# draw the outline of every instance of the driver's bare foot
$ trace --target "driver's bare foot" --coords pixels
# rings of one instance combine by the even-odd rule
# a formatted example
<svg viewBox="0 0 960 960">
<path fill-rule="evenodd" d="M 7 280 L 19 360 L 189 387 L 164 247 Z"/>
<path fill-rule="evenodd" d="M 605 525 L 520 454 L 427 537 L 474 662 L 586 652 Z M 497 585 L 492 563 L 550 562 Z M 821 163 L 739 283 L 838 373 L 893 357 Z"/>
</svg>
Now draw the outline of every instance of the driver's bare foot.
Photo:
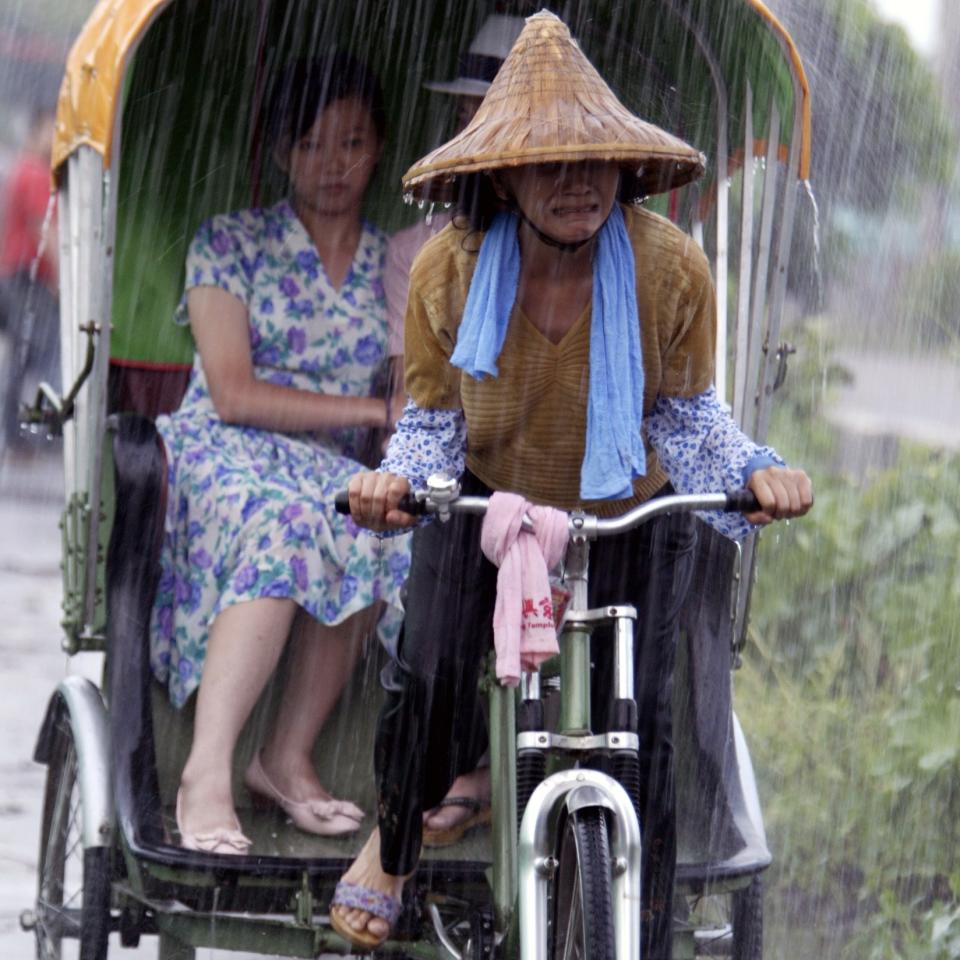
<svg viewBox="0 0 960 960">
<path fill-rule="evenodd" d="M 380 864 L 380 853 L 379 830 L 375 827 L 358 855 L 341 879 L 343 883 L 355 885 L 400 901 L 404 885 L 408 877 L 395 876 L 384 873 Z M 338 904 L 331 907 L 331 913 L 336 911 L 339 918 L 354 932 L 378 940 L 384 940 L 390 933 L 390 922 L 363 909 Z"/>
</svg>

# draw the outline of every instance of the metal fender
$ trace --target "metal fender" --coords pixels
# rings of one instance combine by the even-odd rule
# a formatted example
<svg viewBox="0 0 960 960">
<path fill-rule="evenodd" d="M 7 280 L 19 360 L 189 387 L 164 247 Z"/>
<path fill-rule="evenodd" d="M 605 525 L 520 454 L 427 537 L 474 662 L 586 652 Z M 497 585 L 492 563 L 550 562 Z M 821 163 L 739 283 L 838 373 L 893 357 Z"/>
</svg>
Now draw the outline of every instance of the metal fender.
<svg viewBox="0 0 960 960">
<path fill-rule="evenodd" d="M 618 960 L 636 960 L 640 953 L 640 923 L 641 843 L 639 826 L 634 808 L 626 792 L 618 782 L 602 772 L 585 769 L 574 769 L 553 774 L 537 786 L 528 803 L 520 826 L 519 845 L 519 920 L 521 960 L 547 960 L 547 901 L 548 887 L 556 865 L 557 827 L 562 806 L 572 813 L 590 807 L 599 807 L 611 811 L 610 850 L 614 868 L 612 883 L 616 954 Z"/>
<path fill-rule="evenodd" d="M 34 760 L 48 765 L 59 722 L 64 718 L 70 725 L 76 750 L 82 818 L 81 831 L 84 848 L 111 846 L 114 840 L 115 818 L 109 763 L 109 735 L 107 711 L 99 689 L 87 678 L 75 675 L 64 678 L 50 699 L 34 753 Z"/>
</svg>

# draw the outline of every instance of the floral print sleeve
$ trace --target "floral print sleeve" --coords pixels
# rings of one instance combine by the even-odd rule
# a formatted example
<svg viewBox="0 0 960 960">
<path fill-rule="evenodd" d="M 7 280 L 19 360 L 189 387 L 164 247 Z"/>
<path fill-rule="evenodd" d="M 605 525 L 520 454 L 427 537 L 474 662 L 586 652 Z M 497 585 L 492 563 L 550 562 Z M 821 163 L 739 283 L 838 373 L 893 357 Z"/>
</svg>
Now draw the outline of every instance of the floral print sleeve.
<svg viewBox="0 0 960 960">
<path fill-rule="evenodd" d="M 651 414 L 644 419 L 644 429 L 675 489 L 681 493 L 730 492 L 743 488 L 754 470 L 773 464 L 784 465 L 782 458 L 770 447 L 757 445 L 744 434 L 711 389 L 694 397 L 660 397 Z M 409 399 L 379 469 L 406 477 L 414 489 L 423 489 L 430 474 L 438 472 L 457 477 L 463 473 L 467 438 L 463 411 L 422 408 Z M 723 535 L 737 541 L 756 529 L 740 515 L 712 511 L 699 515 Z"/>
<path fill-rule="evenodd" d="M 466 429 L 463 411 L 459 409 L 451 410 L 421 408 L 412 400 L 408 400 L 396 429 L 390 440 L 386 455 L 380 467 L 382 471 L 394 473 L 407 478 L 414 490 L 426 488 L 426 479 L 433 473 L 444 473 L 452 477 L 460 477 L 464 470 L 466 443 Z"/>
<path fill-rule="evenodd" d="M 785 465 L 773 448 L 756 444 L 743 433 L 712 388 L 694 397 L 659 397 L 651 414 L 645 418 L 643 426 L 646 437 L 657 453 L 674 487 L 679 493 L 732 492 L 743 487 L 755 470 L 768 465 Z M 735 540 L 742 539 L 755 528 L 740 515 L 712 511 L 700 514 L 702 519 L 723 535 Z"/>
<path fill-rule="evenodd" d="M 192 287 L 213 286 L 224 290 L 248 306 L 252 293 L 252 273 L 255 265 L 245 248 L 243 231 L 239 229 L 236 215 L 232 216 L 220 215 L 202 224 L 191 243 L 186 260 L 184 293 L 174 315 L 175 322 L 184 326 L 189 321 L 186 304 L 186 294 Z"/>
</svg>

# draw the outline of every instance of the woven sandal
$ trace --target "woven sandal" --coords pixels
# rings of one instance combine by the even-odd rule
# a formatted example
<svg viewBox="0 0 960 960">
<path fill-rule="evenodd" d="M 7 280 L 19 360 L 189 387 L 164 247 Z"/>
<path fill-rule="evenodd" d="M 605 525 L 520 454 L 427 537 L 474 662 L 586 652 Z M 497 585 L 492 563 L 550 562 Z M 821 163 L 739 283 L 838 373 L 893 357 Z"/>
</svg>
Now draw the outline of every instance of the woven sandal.
<svg viewBox="0 0 960 960">
<path fill-rule="evenodd" d="M 354 946 L 369 950 L 378 947 L 388 938 L 400 915 L 402 905 L 400 899 L 358 884 L 341 881 L 337 884 L 330 906 L 330 924 L 337 933 Z M 390 928 L 390 932 L 380 938 L 366 931 L 357 931 L 347 923 L 337 908 L 344 910 L 358 909 L 385 920 Z"/>
<path fill-rule="evenodd" d="M 450 846 L 460 841 L 466 832 L 474 828 L 490 822 L 492 813 L 489 801 L 481 801 L 467 796 L 452 796 L 442 800 L 434 809 L 446 807 L 462 807 L 470 812 L 463 820 L 447 827 L 430 829 L 425 825 L 423 829 L 422 840 L 424 846 L 433 848 Z"/>
</svg>

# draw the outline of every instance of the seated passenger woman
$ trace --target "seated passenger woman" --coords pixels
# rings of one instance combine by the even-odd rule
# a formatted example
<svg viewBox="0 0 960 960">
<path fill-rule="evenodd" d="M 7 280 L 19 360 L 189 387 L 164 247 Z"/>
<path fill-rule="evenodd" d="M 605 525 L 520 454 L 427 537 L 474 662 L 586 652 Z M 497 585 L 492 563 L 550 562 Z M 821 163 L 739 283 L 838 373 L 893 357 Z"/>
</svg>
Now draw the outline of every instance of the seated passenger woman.
<svg viewBox="0 0 960 960">
<path fill-rule="evenodd" d="M 454 176 L 482 169 L 495 196 L 475 198 L 469 226 L 456 221 L 427 243 L 413 265 L 405 325 L 405 386 L 410 398 L 379 471 L 361 473 L 349 482 L 351 514 L 375 530 L 411 528 L 418 521 L 398 509 L 400 497 L 438 470 L 461 476 L 465 493 L 512 491 L 535 503 L 616 516 L 660 493 L 753 489 L 762 508 L 747 518 L 724 515 L 707 518 L 731 537 L 744 536 L 753 524 L 804 514 L 813 501 L 809 479 L 742 435 L 713 390 L 715 303 L 708 263 L 699 246 L 667 220 L 619 200 L 682 184 L 702 172 L 701 155 L 682 142 L 627 112 L 551 13 L 531 16 L 467 129 L 408 171 L 404 186 L 422 195 Z M 404 635 L 387 681 L 376 746 L 380 823 L 337 888 L 330 911 L 332 925 L 348 940 L 368 948 L 385 939 L 398 915 L 401 890 L 420 859 L 422 813 L 441 799 L 456 776 L 473 769 L 484 746 L 478 703 L 478 674 L 491 642 L 498 570 L 481 553 L 481 519 L 460 514 L 443 523 L 423 523 L 414 535 Z M 643 958 L 669 958 L 676 840 L 670 699 L 677 616 L 691 578 L 695 531 L 691 516 L 662 516 L 631 533 L 595 544 L 590 553 L 590 606 L 631 603 L 639 610 L 634 668 L 640 724 Z M 477 736 L 458 742 L 450 732 L 463 730 L 463 717 L 473 717 Z M 608 729 L 609 717 L 596 716 L 597 729 Z"/>
<path fill-rule="evenodd" d="M 355 832 L 364 813 L 351 802 L 331 798 L 310 761 L 315 739 L 356 663 L 364 637 L 378 626 L 384 640 L 399 630 L 399 592 L 408 568 L 408 547 L 400 541 L 383 542 L 334 513 L 332 497 L 360 467 L 355 457 L 369 429 L 392 425 L 401 403 L 371 396 L 375 377 L 385 358 L 388 335 L 382 281 L 386 237 L 361 217 L 361 204 L 383 148 L 385 117 L 379 83 L 364 65 L 341 53 L 321 61 L 298 65 L 286 75 L 274 114 L 273 159 L 289 180 L 288 197 L 273 206 L 217 216 L 198 229 L 187 258 L 185 304 L 176 320 L 189 323 L 198 348 L 188 389 L 178 411 L 157 421 L 169 455 L 169 485 L 161 580 L 153 616 L 152 666 L 178 708 L 198 688 L 194 737 L 177 796 L 177 820 L 183 847 L 221 853 L 243 853 L 251 843 L 242 833 L 232 799 L 231 766 L 238 735 L 289 639 L 292 645 L 289 675 L 274 726 L 245 773 L 248 790 L 282 807 L 301 830 L 328 835 Z"/>
</svg>

